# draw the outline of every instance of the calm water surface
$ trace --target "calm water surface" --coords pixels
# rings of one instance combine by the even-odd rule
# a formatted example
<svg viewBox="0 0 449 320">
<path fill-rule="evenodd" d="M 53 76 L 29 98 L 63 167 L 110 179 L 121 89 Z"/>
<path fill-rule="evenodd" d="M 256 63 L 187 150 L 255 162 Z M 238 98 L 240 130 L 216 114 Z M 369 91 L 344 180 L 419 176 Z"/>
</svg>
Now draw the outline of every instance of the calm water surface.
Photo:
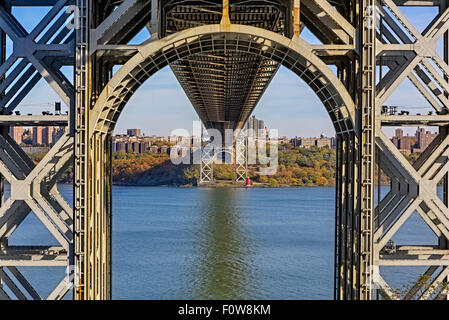
<svg viewBox="0 0 449 320">
<path fill-rule="evenodd" d="M 118 299 L 332 299 L 334 246 L 334 188 L 241 189 L 221 188 L 211 189 L 205 188 L 126 187 L 114 186 L 113 191 L 113 298 Z M 30 215 L 11 239 L 10 244 L 58 244 L 34 216 Z M 62 268 L 21 268 L 42 295 L 49 295 L 49 286 L 57 284 L 64 276 Z M 434 236 L 416 216 L 405 224 L 395 240 L 399 243 L 432 243 Z M 422 268 L 385 268 L 381 271 L 386 280 L 398 286 L 412 275 L 422 273 Z M 72 198 L 72 186 L 60 185 L 61 193 L 69 202 Z"/>
</svg>

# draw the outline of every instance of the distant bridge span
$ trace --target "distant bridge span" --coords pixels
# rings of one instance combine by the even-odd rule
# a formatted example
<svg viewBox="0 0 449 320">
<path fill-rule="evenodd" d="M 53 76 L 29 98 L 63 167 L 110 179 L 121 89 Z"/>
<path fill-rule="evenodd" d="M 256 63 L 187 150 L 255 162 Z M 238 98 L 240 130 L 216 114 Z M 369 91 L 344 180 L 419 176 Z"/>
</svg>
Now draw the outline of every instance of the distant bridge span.
<svg viewBox="0 0 449 320">
<path fill-rule="evenodd" d="M 275 0 L 271 1 L 85 0 L 24 1 L 3 0 L 0 6 L 1 51 L 0 82 L 0 130 L 0 168 L 2 193 L 5 181 L 11 184 L 10 198 L 2 200 L 0 208 L 0 299 L 62 299 L 74 284 L 74 299 L 111 299 L 111 139 L 115 124 L 129 99 L 144 82 L 164 66 L 170 66 L 207 129 L 242 129 L 281 64 L 291 70 L 307 83 L 322 102 L 332 120 L 337 134 L 335 260 L 334 297 L 338 299 L 374 299 L 376 294 L 393 299 L 398 298 L 378 270 L 384 266 L 425 266 L 429 283 L 417 283 L 404 297 L 447 299 L 447 293 L 438 292 L 436 284 L 447 281 L 449 273 L 449 152 L 449 132 L 447 124 L 449 85 L 449 7 L 446 1 L 408 1 L 384 0 L 374 11 L 376 0 Z M 40 80 L 44 79 L 70 109 L 67 132 L 36 166 L 8 134 L 9 126 L 28 124 L 34 126 L 62 123 L 48 115 L 30 120 L 12 113 Z M 410 164 L 382 131 L 384 126 L 426 125 L 429 121 L 439 127 L 439 135 L 414 163 Z M 386 115 L 382 107 L 406 77 L 410 80 L 436 113 L 431 115 Z M 55 246 L 13 246 L 7 241 L 30 212 L 34 212 L 59 243 Z M 20 272 L 21 266 L 74 266 L 48 297 L 42 297 Z M 436 235 L 435 245 L 402 244 L 392 249 L 389 242 L 413 213 L 419 214 Z M 438 6 L 439 14 L 421 34 L 402 13 L 399 5 Z M 29 30 L 19 22 L 12 9 L 19 6 L 32 8 L 53 5 L 35 28 Z M 70 164 L 74 165 L 74 194 L 73 209 L 58 193 L 56 181 Z M 391 182 L 389 193 L 375 201 L 376 168 L 381 169 Z M 300 35 L 307 28 L 321 43 L 310 45 Z M 132 41 L 145 28 L 151 36 L 144 43 L 136 45 Z M 444 44 L 444 54 L 441 58 L 436 48 L 441 38 Z M 205 181 L 214 179 L 206 170 L 212 163 L 204 163 Z M 74 67 L 73 82 L 63 67 Z M 437 185 L 443 186 L 443 198 L 438 197 Z M 70 15 L 75 18 L 70 24 L 65 24 Z"/>
</svg>

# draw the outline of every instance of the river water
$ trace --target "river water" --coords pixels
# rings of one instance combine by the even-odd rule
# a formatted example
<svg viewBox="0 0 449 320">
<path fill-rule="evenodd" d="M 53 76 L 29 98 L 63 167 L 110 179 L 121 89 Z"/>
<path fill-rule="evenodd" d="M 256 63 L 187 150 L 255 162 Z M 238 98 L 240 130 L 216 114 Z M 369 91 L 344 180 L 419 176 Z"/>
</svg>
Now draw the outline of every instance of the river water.
<svg viewBox="0 0 449 320">
<path fill-rule="evenodd" d="M 113 186 L 113 298 L 118 299 L 332 299 L 334 251 L 334 188 L 315 187 L 266 189 L 137 187 L 123 186 Z M 10 244 L 58 244 L 34 215 L 30 215 L 11 238 Z M 395 239 L 399 244 L 434 243 L 435 237 L 417 216 L 412 216 Z M 43 296 L 48 295 L 50 286 L 57 284 L 64 276 L 63 268 L 29 268 L 20 268 Z M 387 281 L 399 286 L 410 277 L 424 272 L 423 268 L 404 268 L 383 268 L 382 273 Z M 72 186 L 60 185 L 61 193 L 69 202 L 72 198 Z"/>
</svg>

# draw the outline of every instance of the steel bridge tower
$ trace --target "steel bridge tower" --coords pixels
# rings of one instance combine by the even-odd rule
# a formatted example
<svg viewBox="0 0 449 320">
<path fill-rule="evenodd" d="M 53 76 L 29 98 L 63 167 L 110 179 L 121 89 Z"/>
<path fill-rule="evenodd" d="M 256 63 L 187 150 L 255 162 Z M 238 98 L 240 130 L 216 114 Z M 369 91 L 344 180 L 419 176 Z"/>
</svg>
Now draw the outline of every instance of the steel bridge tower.
<svg viewBox="0 0 449 320">
<path fill-rule="evenodd" d="M 127 102 L 144 81 L 166 66 L 170 66 L 207 129 L 241 129 L 280 66 L 288 68 L 306 82 L 322 102 L 330 117 L 337 133 L 337 152 L 335 254 L 335 299 L 373 299 L 379 296 L 396 299 L 397 295 L 382 276 L 384 267 L 427 267 L 425 273 L 431 280 L 425 283 L 418 282 L 407 294 L 405 298 L 440 299 L 448 297 L 433 284 L 447 281 L 449 273 L 449 178 L 449 99 L 449 3 L 445 0 L 278 0 L 270 1 L 210 0 L 206 1 L 148 0 L 1 0 L 0 5 L 0 175 L 0 299 L 61 299 L 72 290 L 74 299 L 111 299 L 111 138 L 115 124 Z M 412 165 L 383 132 L 386 126 L 436 126 L 440 134 Z M 40 127 L 51 126 L 66 126 L 66 132 L 39 163 L 33 162 L 9 133 L 11 127 Z M 426 115 L 386 114 L 383 107 L 406 77 L 433 108 L 434 113 Z M 50 86 L 69 110 L 69 115 L 21 115 L 13 114 L 42 82 Z M 389 242 L 414 212 L 418 214 L 432 230 L 438 240 L 432 245 L 402 244 L 388 251 Z M 31 211 L 56 239 L 57 245 L 17 245 L 12 236 Z M 37 291 L 23 272 L 23 267 L 58 267 L 67 269 L 66 275 L 47 296 Z M 403 13 L 405 6 L 436 7 L 438 14 L 421 33 Z M 74 170 L 74 198 L 72 206 L 58 192 L 57 179 L 73 164 Z M 47 6 L 39 23 L 32 27 L 19 18 L 21 9 L 32 10 Z M 375 201 L 376 172 L 382 170 L 391 183 L 389 192 Z M 319 40 L 319 44 L 307 43 L 301 35 L 306 28 Z M 146 41 L 136 44 L 132 41 L 143 29 L 148 31 Z M 438 195 L 437 186 L 444 187 L 443 198 Z"/>
</svg>

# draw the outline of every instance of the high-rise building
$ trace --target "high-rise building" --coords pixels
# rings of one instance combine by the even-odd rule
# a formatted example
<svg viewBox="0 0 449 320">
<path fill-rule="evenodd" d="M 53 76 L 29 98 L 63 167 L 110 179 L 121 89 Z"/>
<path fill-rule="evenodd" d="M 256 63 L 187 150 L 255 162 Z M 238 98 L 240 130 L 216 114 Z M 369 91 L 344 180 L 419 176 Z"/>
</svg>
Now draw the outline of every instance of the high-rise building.
<svg viewBox="0 0 449 320">
<path fill-rule="evenodd" d="M 132 152 L 137 153 L 141 152 L 140 151 L 140 143 L 136 141 L 134 142 L 132 142 Z"/>
<path fill-rule="evenodd" d="M 52 136 L 53 145 L 54 144 L 64 135 L 65 131 L 65 127 L 60 127 L 58 128 L 54 128 Z"/>
<path fill-rule="evenodd" d="M 122 151 L 120 152 L 126 152 L 126 143 L 124 142 L 116 142 L 116 151 L 118 152 Z"/>
<path fill-rule="evenodd" d="M 408 135 L 404 136 L 403 130 L 399 128 L 395 130 L 395 135 L 391 140 L 393 143 L 401 152 L 405 154 L 410 154 L 412 151 L 412 147 L 416 144 L 415 137 L 413 137 Z"/>
<path fill-rule="evenodd" d="M 127 135 L 130 136 L 140 137 L 142 136 L 141 131 L 141 129 L 127 129 Z"/>
<path fill-rule="evenodd" d="M 331 138 L 323 137 L 321 137 L 315 141 L 316 145 L 318 148 L 322 148 L 326 147 L 331 148 L 332 146 L 332 142 Z"/>
<path fill-rule="evenodd" d="M 248 131 L 248 136 L 250 137 L 265 138 L 267 135 L 267 130 L 264 124 L 264 122 L 265 121 L 257 119 L 253 114 L 253 116 L 249 118 L 246 126 Z"/>
<path fill-rule="evenodd" d="M 423 128 L 418 128 L 414 136 L 405 135 L 405 137 L 402 129 L 396 129 L 395 134 L 391 140 L 394 145 L 403 153 L 407 154 L 414 153 L 419 153 L 424 151 L 438 134 L 427 131 Z"/>
<path fill-rule="evenodd" d="M 51 146 L 53 143 L 53 132 L 55 131 L 55 127 L 51 126 L 47 126 L 49 127 L 44 127 L 42 131 L 42 144 L 46 145 L 47 146 Z"/>
<path fill-rule="evenodd" d="M 33 146 L 43 145 L 43 131 L 44 127 L 38 126 L 37 127 L 33 127 Z"/>
<path fill-rule="evenodd" d="M 139 149 L 140 153 L 144 153 L 148 150 L 149 146 L 149 144 L 147 142 L 143 141 L 138 144 L 140 144 Z"/>
<path fill-rule="evenodd" d="M 15 126 L 11 126 L 9 132 L 10 135 L 17 144 L 19 144 L 19 145 L 23 143 L 23 137 L 24 131 L 23 127 Z"/>
<path fill-rule="evenodd" d="M 414 152 L 423 152 L 437 136 L 439 134 L 435 133 L 431 133 L 430 131 L 427 131 L 423 128 L 418 128 L 415 135 L 416 137 L 417 143 L 413 151 Z"/>
</svg>

